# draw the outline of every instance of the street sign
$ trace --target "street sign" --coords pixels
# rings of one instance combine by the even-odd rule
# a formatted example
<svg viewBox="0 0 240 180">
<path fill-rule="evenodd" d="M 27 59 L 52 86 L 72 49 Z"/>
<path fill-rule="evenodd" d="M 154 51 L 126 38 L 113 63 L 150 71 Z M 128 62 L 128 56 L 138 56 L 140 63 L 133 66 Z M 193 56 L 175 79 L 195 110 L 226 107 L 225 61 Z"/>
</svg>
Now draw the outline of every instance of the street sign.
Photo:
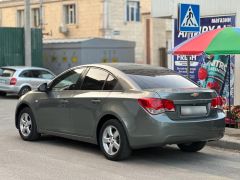
<svg viewBox="0 0 240 180">
<path fill-rule="evenodd" d="M 179 7 L 178 12 L 179 10 L 178 17 L 178 23 L 179 31 L 190 32 L 199 32 L 200 30 L 200 6 L 195 4 L 179 4 Z"/>
</svg>

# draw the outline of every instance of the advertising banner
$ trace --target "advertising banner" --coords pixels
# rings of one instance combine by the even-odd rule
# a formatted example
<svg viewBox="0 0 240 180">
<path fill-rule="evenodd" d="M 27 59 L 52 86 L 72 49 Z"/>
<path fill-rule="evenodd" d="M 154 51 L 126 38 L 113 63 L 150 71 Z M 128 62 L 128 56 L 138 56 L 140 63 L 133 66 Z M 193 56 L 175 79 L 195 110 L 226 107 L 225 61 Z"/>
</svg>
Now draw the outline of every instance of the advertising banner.
<svg viewBox="0 0 240 180">
<path fill-rule="evenodd" d="M 234 89 L 234 68 L 235 60 L 234 56 L 218 55 L 208 55 L 198 56 L 192 55 L 194 56 L 189 56 L 190 60 L 190 78 L 197 83 L 202 87 L 206 87 L 208 88 L 215 89 L 218 93 L 222 93 L 225 98 L 229 97 L 228 89 L 229 85 L 228 76 L 229 69 L 228 63 L 230 58 L 231 63 L 230 67 L 231 73 L 231 92 L 230 96 L 231 100 L 231 103 L 233 103 L 234 93 L 233 95 Z M 235 16 L 222 16 L 218 17 L 211 17 L 201 18 L 200 21 L 201 22 L 200 33 L 220 28 L 232 26 L 235 27 Z M 179 32 L 177 26 L 178 24 L 176 19 L 174 25 L 174 47 L 178 45 L 186 40 L 199 34 L 199 33 Z M 174 56 L 174 70 L 180 73 L 185 76 L 187 75 L 187 57 L 182 55 Z"/>
</svg>

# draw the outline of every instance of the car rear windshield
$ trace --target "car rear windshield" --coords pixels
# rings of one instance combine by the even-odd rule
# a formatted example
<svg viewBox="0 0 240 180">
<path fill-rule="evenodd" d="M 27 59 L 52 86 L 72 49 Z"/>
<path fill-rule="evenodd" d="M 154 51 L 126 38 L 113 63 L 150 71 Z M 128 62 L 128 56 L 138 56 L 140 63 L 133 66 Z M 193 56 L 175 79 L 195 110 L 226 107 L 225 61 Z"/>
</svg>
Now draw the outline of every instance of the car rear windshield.
<svg viewBox="0 0 240 180">
<path fill-rule="evenodd" d="M 138 69 L 139 70 L 133 70 L 124 72 L 132 79 L 132 80 L 140 86 L 140 88 L 145 89 L 165 88 L 194 88 L 198 87 L 196 84 L 187 79 L 182 76 L 175 73 L 169 70 L 143 69 L 142 70 Z"/>
<path fill-rule="evenodd" d="M 0 68 L 0 76 L 3 77 L 12 77 L 14 75 L 15 71 L 16 70 L 5 68 Z"/>
</svg>

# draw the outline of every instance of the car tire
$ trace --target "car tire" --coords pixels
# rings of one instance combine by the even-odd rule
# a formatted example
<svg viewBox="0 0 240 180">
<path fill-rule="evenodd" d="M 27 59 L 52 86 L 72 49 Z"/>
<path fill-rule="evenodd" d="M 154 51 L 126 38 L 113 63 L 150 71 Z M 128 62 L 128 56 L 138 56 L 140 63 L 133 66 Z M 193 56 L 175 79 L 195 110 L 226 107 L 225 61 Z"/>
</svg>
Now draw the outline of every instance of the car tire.
<svg viewBox="0 0 240 180">
<path fill-rule="evenodd" d="M 5 92 L 0 92 L 0 96 L 6 96 L 8 94 Z"/>
<path fill-rule="evenodd" d="M 27 86 L 23 86 L 25 87 L 22 87 L 18 94 L 19 98 L 20 97 L 24 95 L 28 92 L 31 91 L 31 88 Z"/>
<path fill-rule="evenodd" d="M 199 151 L 205 147 L 206 143 L 207 142 L 204 141 L 200 142 L 195 142 L 183 144 L 178 144 L 178 146 L 181 151 L 188 152 L 195 152 Z"/>
<path fill-rule="evenodd" d="M 27 107 L 23 109 L 22 109 L 18 116 L 18 127 L 19 133 L 22 139 L 26 141 L 34 141 L 39 139 L 41 135 L 38 133 L 37 128 L 36 122 L 31 109 Z"/>
<path fill-rule="evenodd" d="M 132 151 L 129 145 L 127 136 L 125 131 L 121 123 L 117 122 L 119 121 L 115 119 L 111 119 L 104 123 L 100 131 L 99 137 L 99 141 L 100 147 L 106 158 L 113 161 L 117 161 L 126 159 L 131 155 L 131 151 Z"/>
</svg>

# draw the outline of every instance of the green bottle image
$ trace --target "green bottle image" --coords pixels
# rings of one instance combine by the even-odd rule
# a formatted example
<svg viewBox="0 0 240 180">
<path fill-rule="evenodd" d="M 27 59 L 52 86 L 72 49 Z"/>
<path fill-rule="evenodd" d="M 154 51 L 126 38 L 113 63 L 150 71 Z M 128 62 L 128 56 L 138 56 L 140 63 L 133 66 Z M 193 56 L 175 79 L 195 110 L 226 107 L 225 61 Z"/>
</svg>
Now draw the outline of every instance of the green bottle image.
<svg viewBox="0 0 240 180">
<path fill-rule="evenodd" d="M 217 93 L 221 93 L 220 92 L 224 83 L 225 78 L 227 70 L 229 58 L 229 56 L 223 55 L 211 55 L 209 56 L 208 56 L 204 64 L 202 64 L 202 65 L 198 72 L 198 76 L 200 81 L 201 86 L 205 88 L 208 88 L 216 90 Z"/>
</svg>

